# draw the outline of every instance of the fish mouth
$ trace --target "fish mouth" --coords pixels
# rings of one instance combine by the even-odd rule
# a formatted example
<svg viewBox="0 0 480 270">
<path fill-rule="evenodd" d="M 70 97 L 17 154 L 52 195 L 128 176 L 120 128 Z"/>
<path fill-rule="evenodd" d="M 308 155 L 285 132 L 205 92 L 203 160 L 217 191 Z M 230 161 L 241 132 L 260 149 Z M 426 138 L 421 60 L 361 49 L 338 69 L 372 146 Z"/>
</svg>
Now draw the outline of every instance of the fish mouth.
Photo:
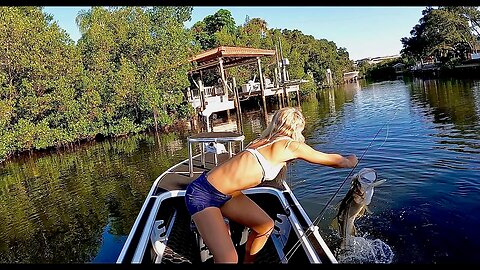
<svg viewBox="0 0 480 270">
<path fill-rule="evenodd" d="M 372 185 L 377 179 L 377 174 L 375 170 L 370 168 L 363 168 L 352 178 L 357 179 L 363 185 Z"/>
<path fill-rule="evenodd" d="M 360 184 L 360 189 L 364 192 L 367 190 L 382 184 L 386 182 L 386 180 L 384 179 L 378 179 L 378 176 L 375 170 L 370 168 L 363 168 L 356 174 L 352 177 L 352 185 L 354 185 L 355 181 L 357 185 Z"/>
</svg>

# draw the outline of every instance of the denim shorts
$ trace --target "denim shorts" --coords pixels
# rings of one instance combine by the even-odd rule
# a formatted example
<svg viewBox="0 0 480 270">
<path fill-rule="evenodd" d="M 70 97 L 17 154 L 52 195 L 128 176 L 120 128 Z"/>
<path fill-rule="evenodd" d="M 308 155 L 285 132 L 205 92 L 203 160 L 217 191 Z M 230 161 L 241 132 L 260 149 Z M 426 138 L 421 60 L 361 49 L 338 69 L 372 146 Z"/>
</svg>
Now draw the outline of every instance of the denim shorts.
<svg viewBox="0 0 480 270">
<path fill-rule="evenodd" d="M 226 195 L 222 193 L 209 183 L 206 176 L 206 172 L 203 172 L 200 176 L 189 184 L 186 189 L 185 198 L 186 205 L 189 212 L 192 215 L 208 207 L 217 207 L 219 208 L 233 197 L 230 195 Z"/>
</svg>

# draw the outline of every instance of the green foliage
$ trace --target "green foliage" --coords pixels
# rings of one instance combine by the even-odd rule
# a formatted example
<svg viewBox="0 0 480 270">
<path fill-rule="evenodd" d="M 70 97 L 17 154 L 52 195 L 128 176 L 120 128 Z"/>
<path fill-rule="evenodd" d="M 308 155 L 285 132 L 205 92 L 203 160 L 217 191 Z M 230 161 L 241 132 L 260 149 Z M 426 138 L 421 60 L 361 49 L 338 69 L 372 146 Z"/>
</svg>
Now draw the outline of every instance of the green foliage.
<svg viewBox="0 0 480 270">
<path fill-rule="evenodd" d="M 465 60 L 467 52 L 471 52 L 476 49 L 479 36 L 478 28 L 480 19 L 480 12 L 478 7 L 448 7 L 439 7 L 436 9 L 429 7 L 422 11 L 423 17 L 419 20 L 419 24 L 415 25 L 410 33 L 411 37 L 405 37 L 401 39 L 403 46 L 401 53 L 406 57 L 419 61 L 427 57 L 433 56 L 445 64 L 456 59 Z"/>
<path fill-rule="evenodd" d="M 78 97 L 81 93 L 79 86 L 82 74 L 82 65 L 80 55 L 75 45 L 63 29 L 53 22 L 51 16 L 44 14 L 39 7 L 0 7 L 0 62 L 6 64 L 0 66 L 0 111 L 1 117 L 0 126 L 3 130 L 1 140 L 2 149 L 0 155 L 0 160 L 14 152 L 35 149 L 44 149 L 66 140 L 74 141 L 75 137 L 68 137 L 64 135 L 69 124 L 77 121 L 80 116 Z"/>
<path fill-rule="evenodd" d="M 5 64 L 0 66 L 0 127 L 2 131 L 0 142 L 0 160 L 13 153 L 33 149 L 41 149 L 68 144 L 83 139 L 92 139 L 98 134 L 109 136 L 123 135 L 171 123 L 179 109 L 182 116 L 189 113 L 183 104 L 183 90 L 188 84 L 186 73 L 188 66 L 188 58 L 192 53 L 192 34 L 183 27 L 183 23 L 191 18 L 192 7 L 137 7 L 118 7 L 110 8 L 96 7 L 80 13 L 76 20 L 82 35 L 76 46 L 64 30 L 59 28 L 50 15 L 43 13 L 41 7 L 0 7 L 0 62 Z M 158 123 L 154 116 L 155 112 L 161 112 Z"/>
<path fill-rule="evenodd" d="M 361 61 L 363 62 L 359 63 L 357 68 L 359 72 L 359 77 L 366 77 L 367 75 L 368 70 L 371 69 L 373 65 L 369 63 L 367 62 L 369 61 Z"/>
<path fill-rule="evenodd" d="M 115 136 L 131 134 L 150 129 L 166 127 L 181 119 L 190 119 L 194 114 L 193 107 L 185 101 L 183 91 L 190 83 L 187 74 L 189 67 L 188 59 L 200 51 L 223 45 L 273 49 L 282 47 L 283 57 L 289 59 L 290 64 L 287 69 L 291 79 L 305 79 L 309 81 L 301 86 L 302 93 L 312 93 L 325 79 L 325 72 L 328 67 L 332 70 L 335 80 L 341 81 L 344 72 L 353 69 L 345 48 L 337 48 L 334 42 L 323 39 L 318 40 L 297 30 L 269 29 L 266 21 L 260 18 L 247 19 L 243 25 L 237 27 L 230 11 L 222 9 L 194 24 L 192 28 L 186 29 L 183 24 L 191 19 L 192 7 L 187 6 L 121 7 L 108 7 L 94 6 L 90 9 L 81 11 L 77 17 L 76 22 L 82 35 L 77 44 L 52 20 L 52 16 L 43 12 L 41 7 L 0 7 L 0 94 L 0 161 L 17 152 L 68 145 L 79 140 L 91 140 L 99 134 L 106 136 Z M 229 69 L 230 75 L 235 76 L 239 85 L 253 78 L 257 71 L 253 64 Z M 274 81 L 277 64 L 275 56 L 262 59 L 263 74 Z"/>
<path fill-rule="evenodd" d="M 271 34 L 268 30 L 267 26 L 267 22 L 259 18 L 254 18 L 246 22 L 242 27 L 239 27 L 238 36 L 238 43 L 237 41 L 238 46 L 248 47 L 255 48 L 268 48 L 270 49 L 274 47 Z"/>
<path fill-rule="evenodd" d="M 223 9 L 219 9 L 215 14 L 206 16 L 202 21 L 197 22 L 192 26 L 191 30 L 193 33 L 195 40 L 202 50 L 205 50 L 222 45 L 234 45 L 232 37 L 235 37 L 236 28 L 235 23 L 230 11 Z"/>
<path fill-rule="evenodd" d="M 220 31 L 223 29 L 232 34 L 234 33 L 236 29 L 235 22 L 230 11 L 223 9 L 219 9 L 215 14 L 206 16 L 203 21 L 204 21 L 205 25 L 205 29 L 208 33 L 212 34 Z"/>
<path fill-rule="evenodd" d="M 333 80 L 337 83 L 343 82 L 343 73 L 353 70 L 353 62 L 349 58 L 348 52 L 343 48 L 338 48 L 334 42 L 323 39 L 318 40 L 309 35 L 305 35 L 297 30 L 291 31 L 286 29 L 281 32 L 285 39 L 281 39 L 284 53 L 286 58 L 290 59 L 289 71 L 291 68 L 296 78 L 305 78 L 308 73 L 312 74 L 315 81 L 318 86 L 323 85 L 326 81 L 326 73 L 327 69 L 331 69 Z"/>
<path fill-rule="evenodd" d="M 212 43 L 211 39 L 211 35 L 206 31 L 206 27 L 204 22 L 203 21 L 199 21 L 194 24 L 190 30 L 191 31 L 194 38 L 195 45 L 201 49 L 201 50 L 205 50 L 213 46 L 210 44 Z"/>
<path fill-rule="evenodd" d="M 312 78 L 311 77 L 309 78 L 304 78 L 308 81 L 301 85 L 301 94 L 306 95 L 312 94 L 316 93 L 317 89 L 317 86 Z"/>
<path fill-rule="evenodd" d="M 359 76 L 376 81 L 386 80 L 390 80 L 394 79 L 398 76 L 394 67 L 397 63 L 401 63 L 407 66 L 412 66 L 413 64 L 409 58 L 404 57 L 400 57 L 395 59 L 385 60 L 375 64 L 371 64 L 366 61 L 359 64 L 358 68 L 359 72 Z"/>
<path fill-rule="evenodd" d="M 130 132 L 135 132 L 140 129 L 153 127 L 152 122 L 159 126 L 168 124 L 172 121 L 167 113 L 161 113 L 161 117 L 157 119 L 153 116 L 159 111 L 163 112 L 167 104 L 174 106 L 181 103 L 183 95 L 182 89 L 189 85 L 186 75 L 188 59 L 191 45 L 189 32 L 183 28 L 183 20 L 189 19 L 191 8 L 183 7 L 157 7 L 149 8 L 131 7 L 111 8 L 93 7 L 90 11 L 81 15 L 77 21 L 84 34 L 78 43 L 86 64 L 89 80 L 94 89 L 98 89 L 100 96 L 100 102 L 99 106 L 104 108 L 101 112 L 105 117 L 94 116 L 93 118 L 103 119 L 104 123 L 109 127 L 106 135 L 124 134 Z"/>
<path fill-rule="evenodd" d="M 393 60 L 381 61 L 383 62 L 374 65 L 368 66 L 370 67 L 366 70 L 365 77 L 375 80 L 383 80 L 394 79 L 396 76 L 395 70 L 393 66 L 394 65 L 399 62 L 398 60 L 394 59 Z"/>
</svg>

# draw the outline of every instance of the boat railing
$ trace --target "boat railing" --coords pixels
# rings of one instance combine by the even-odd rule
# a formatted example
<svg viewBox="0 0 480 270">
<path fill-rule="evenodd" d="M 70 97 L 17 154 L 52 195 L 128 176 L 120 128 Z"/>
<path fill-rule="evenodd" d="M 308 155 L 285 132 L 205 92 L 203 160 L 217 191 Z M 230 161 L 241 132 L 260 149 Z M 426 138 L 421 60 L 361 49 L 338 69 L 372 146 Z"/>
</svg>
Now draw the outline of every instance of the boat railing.
<svg viewBox="0 0 480 270">
<path fill-rule="evenodd" d="M 244 134 L 240 134 L 235 132 L 203 132 L 205 133 L 200 133 L 189 136 L 187 140 L 188 144 L 189 166 L 189 174 L 192 178 L 194 173 L 193 166 L 193 154 L 192 143 L 200 143 L 201 161 L 203 167 L 205 167 L 205 151 L 206 153 L 205 144 L 212 143 L 214 147 L 218 143 L 228 143 L 228 153 L 230 158 L 233 154 L 232 142 L 240 142 L 240 150 L 243 150 L 244 146 L 243 142 L 245 138 Z M 214 162 L 216 166 L 218 162 L 218 154 L 215 150 L 214 155 Z"/>
<path fill-rule="evenodd" d="M 207 86 L 203 88 L 204 90 L 204 96 L 207 97 L 217 96 L 221 96 L 225 95 L 225 92 L 223 87 L 219 86 Z M 198 88 L 194 88 L 189 90 L 189 100 L 191 101 L 195 99 L 199 99 L 200 97 L 200 91 Z"/>
</svg>

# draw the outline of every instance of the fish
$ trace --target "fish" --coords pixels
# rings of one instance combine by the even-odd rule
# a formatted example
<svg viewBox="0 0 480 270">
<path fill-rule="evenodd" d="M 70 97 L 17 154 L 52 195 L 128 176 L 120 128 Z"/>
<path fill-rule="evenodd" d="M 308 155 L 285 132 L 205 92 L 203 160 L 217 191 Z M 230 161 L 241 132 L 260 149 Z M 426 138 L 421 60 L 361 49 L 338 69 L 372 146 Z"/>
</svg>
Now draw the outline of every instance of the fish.
<svg viewBox="0 0 480 270">
<path fill-rule="evenodd" d="M 337 230 L 341 239 L 341 248 L 345 249 L 347 245 L 349 237 L 357 235 L 357 230 L 355 226 L 355 220 L 360 217 L 364 216 L 366 212 L 371 213 L 367 206 L 369 205 L 373 196 L 374 190 L 375 187 L 385 182 L 387 180 L 377 180 L 377 174 L 375 170 L 370 168 L 363 168 L 351 178 L 351 184 L 350 188 L 343 199 L 340 201 L 337 214 L 332 221 L 331 226 Z"/>
</svg>

